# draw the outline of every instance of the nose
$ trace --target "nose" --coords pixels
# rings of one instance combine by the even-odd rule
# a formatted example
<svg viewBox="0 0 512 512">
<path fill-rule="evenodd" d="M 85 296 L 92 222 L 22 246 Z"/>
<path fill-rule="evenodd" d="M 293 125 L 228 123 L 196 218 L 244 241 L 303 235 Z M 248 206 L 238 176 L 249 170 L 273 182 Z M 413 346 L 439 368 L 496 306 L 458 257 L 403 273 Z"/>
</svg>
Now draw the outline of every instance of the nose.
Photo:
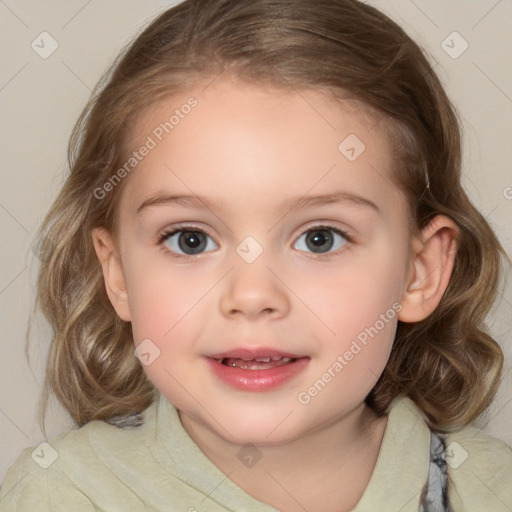
<svg viewBox="0 0 512 512">
<path fill-rule="evenodd" d="M 279 279 L 277 271 L 270 270 L 262 260 L 250 264 L 242 261 L 237 263 L 227 277 L 227 281 L 224 286 L 220 300 L 220 310 L 223 315 L 230 318 L 245 318 L 252 321 L 261 318 L 278 319 L 287 315 L 290 309 L 290 297 L 284 282 Z"/>
</svg>

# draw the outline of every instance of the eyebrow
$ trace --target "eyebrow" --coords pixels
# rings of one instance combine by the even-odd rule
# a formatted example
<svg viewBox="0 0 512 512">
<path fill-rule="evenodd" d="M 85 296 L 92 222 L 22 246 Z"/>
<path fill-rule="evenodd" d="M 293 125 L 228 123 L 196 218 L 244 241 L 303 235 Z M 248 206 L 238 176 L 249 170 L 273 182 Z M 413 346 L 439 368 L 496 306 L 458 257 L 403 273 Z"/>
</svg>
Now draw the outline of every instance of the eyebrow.
<svg viewBox="0 0 512 512">
<path fill-rule="evenodd" d="M 292 198 L 282 203 L 281 210 L 288 211 L 315 206 L 319 206 L 341 202 L 371 208 L 378 214 L 382 213 L 379 207 L 372 201 L 357 194 L 346 192 L 335 192 L 330 194 L 318 195 L 312 196 L 308 195 L 297 198 Z M 166 205 L 176 205 L 186 207 L 206 208 L 212 211 L 220 208 L 221 202 L 217 206 L 204 197 L 195 195 L 165 194 L 156 194 L 143 201 L 136 211 L 137 215 L 148 207 Z"/>
</svg>

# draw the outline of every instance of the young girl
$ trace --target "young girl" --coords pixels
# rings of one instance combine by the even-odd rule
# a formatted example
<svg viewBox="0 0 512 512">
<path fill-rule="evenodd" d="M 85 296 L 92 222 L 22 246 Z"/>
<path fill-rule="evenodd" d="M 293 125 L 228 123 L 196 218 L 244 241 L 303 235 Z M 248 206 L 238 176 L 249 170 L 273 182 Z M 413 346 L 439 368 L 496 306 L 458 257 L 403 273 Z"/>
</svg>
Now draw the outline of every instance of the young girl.
<svg viewBox="0 0 512 512">
<path fill-rule="evenodd" d="M 460 138 L 456 117 L 439 81 L 420 49 L 399 27 L 376 9 L 354 0 L 188 0 L 160 15 L 129 47 L 99 87 L 76 126 L 70 145 L 71 173 L 43 225 L 38 300 L 53 329 L 46 384 L 76 421 L 77 429 L 25 450 L 8 474 L 0 493 L 1 510 L 40 511 L 365 511 L 512 511 L 512 451 L 507 445 L 468 425 L 488 407 L 499 385 L 502 351 L 482 325 L 495 296 L 502 248 L 484 218 L 469 201 L 460 184 Z"/>
</svg>

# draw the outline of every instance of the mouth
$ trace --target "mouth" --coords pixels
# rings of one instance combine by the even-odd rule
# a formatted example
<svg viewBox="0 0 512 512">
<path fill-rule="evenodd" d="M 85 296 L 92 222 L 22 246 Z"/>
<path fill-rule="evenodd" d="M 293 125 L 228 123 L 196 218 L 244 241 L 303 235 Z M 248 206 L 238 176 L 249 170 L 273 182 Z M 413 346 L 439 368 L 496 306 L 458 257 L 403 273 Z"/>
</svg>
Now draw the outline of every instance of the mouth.
<svg viewBox="0 0 512 512">
<path fill-rule="evenodd" d="M 296 354 L 286 353 L 272 349 L 261 348 L 256 350 L 238 349 L 223 353 L 207 356 L 225 366 L 249 370 L 262 370 L 274 368 L 294 363 L 296 360 L 305 357 Z"/>
<path fill-rule="evenodd" d="M 246 370 L 264 370 L 278 367 L 295 362 L 298 358 L 280 357 L 267 357 L 265 358 L 259 358 L 248 360 L 237 358 L 231 358 L 215 359 L 224 366 L 240 368 Z"/>
<path fill-rule="evenodd" d="M 262 391 L 277 387 L 305 369 L 309 361 L 310 357 L 263 348 L 254 350 L 240 349 L 206 356 L 214 374 L 226 383 L 239 389 L 250 391 Z"/>
</svg>

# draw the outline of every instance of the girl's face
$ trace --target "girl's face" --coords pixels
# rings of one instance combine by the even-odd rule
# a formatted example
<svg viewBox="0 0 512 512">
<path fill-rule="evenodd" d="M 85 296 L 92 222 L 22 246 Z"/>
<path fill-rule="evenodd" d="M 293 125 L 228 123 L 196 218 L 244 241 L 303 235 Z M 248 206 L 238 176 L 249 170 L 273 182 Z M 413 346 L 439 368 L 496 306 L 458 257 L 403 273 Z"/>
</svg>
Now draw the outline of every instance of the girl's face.
<svg viewBox="0 0 512 512">
<path fill-rule="evenodd" d="M 223 438 L 236 443 L 275 444 L 295 439 L 340 419 L 361 405 L 387 365 L 403 296 L 410 280 L 408 214 L 404 198 L 392 182 L 393 162 L 388 144 L 376 121 L 350 102 L 335 102 L 318 92 L 292 93 L 237 84 L 220 77 L 205 89 L 198 88 L 157 105 L 138 122 L 134 139 L 138 162 L 125 181 L 120 203 L 118 241 L 122 272 L 111 271 L 121 298 L 116 309 L 125 320 L 132 322 L 135 344 L 149 379 L 179 410 L 188 423 L 198 422 Z"/>
</svg>

